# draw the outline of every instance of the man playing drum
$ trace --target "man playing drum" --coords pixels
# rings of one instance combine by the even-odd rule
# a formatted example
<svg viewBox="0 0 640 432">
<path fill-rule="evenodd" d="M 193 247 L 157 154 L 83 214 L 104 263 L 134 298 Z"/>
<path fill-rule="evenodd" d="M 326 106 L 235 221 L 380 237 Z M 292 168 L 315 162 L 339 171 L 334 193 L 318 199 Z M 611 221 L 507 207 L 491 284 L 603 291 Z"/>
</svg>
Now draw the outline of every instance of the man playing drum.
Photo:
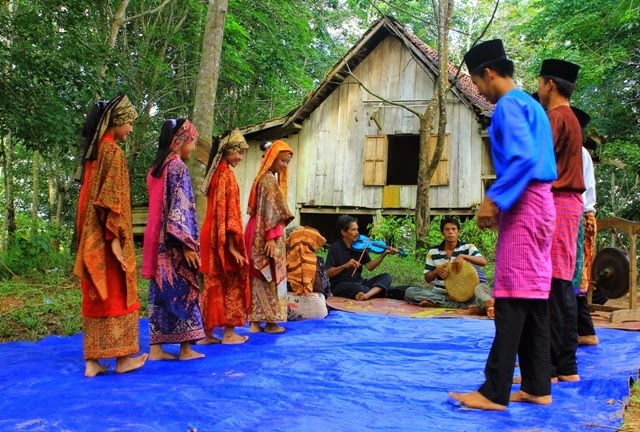
<svg viewBox="0 0 640 432">
<path fill-rule="evenodd" d="M 408 287 L 405 293 L 405 302 L 421 305 L 420 306 L 478 310 L 492 307 L 491 290 L 486 283 L 486 278 L 479 266 L 485 266 L 487 261 L 473 244 L 459 241 L 460 223 L 451 216 L 446 216 L 441 221 L 440 230 L 444 238 L 443 242 L 429 249 L 425 263 L 424 276 L 428 285 L 424 287 Z M 455 290 L 460 292 L 461 298 L 448 291 L 446 282 L 448 278 L 453 279 L 465 262 L 472 264 L 476 271 L 478 277 L 474 283 L 469 284 L 461 281 L 460 283 L 467 286 L 455 286 Z M 468 291 L 468 295 L 464 295 L 463 291 Z"/>
</svg>

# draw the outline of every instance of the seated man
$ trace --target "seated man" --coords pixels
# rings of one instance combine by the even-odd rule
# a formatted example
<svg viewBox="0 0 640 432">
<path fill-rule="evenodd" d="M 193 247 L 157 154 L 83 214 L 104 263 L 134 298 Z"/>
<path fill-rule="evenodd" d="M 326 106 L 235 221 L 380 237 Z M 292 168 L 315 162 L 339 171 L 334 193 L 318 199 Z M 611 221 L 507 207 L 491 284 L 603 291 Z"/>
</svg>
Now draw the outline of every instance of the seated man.
<svg viewBox="0 0 640 432">
<path fill-rule="evenodd" d="M 326 263 L 326 271 L 331 283 L 331 291 L 333 295 L 363 301 L 375 297 L 385 297 L 391 288 L 392 278 L 388 273 L 383 273 L 368 279 L 362 278 L 362 266 L 366 267 L 368 271 L 373 271 L 382 262 L 386 255 L 398 253 L 396 248 L 387 249 L 372 261 L 367 251 L 359 252 L 354 251 L 351 246 L 359 237 L 357 219 L 348 215 L 342 215 L 338 217 L 337 228 L 341 238 L 330 246 Z"/>
<path fill-rule="evenodd" d="M 479 266 L 485 266 L 487 261 L 473 244 L 459 241 L 458 239 L 460 227 L 459 222 L 449 215 L 441 221 L 440 230 L 444 238 L 443 242 L 428 250 L 424 272 L 425 281 L 428 283 L 427 287 L 409 287 L 405 292 L 405 301 L 422 306 L 451 308 L 456 309 L 488 310 L 493 307 L 493 300 L 491 296 L 491 288 L 486 283 L 486 278 Z M 462 303 L 453 300 L 448 296 L 445 286 L 445 280 L 449 274 L 446 264 L 450 262 L 455 266 L 459 266 L 463 261 L 467 261 L 473 265 L 478 273 L 480 283 L 474 291 L 474 298 L 468 302 Z"/>
</svg>

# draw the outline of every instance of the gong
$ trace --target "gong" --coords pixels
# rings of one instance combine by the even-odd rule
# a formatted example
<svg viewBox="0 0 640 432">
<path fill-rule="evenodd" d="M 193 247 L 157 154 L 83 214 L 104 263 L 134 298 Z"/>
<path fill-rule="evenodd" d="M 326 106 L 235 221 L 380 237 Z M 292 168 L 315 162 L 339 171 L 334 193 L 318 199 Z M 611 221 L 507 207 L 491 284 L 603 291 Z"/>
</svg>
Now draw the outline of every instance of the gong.
<svg viewBox="0 0 640 432">
<path fill-rule="evenodd" d="M 630 267 L 628 254 L 618 248 L 608 247 L 599 251 L 594 258 L 592 270 L 592 277 L 598 290 L 608 297 L 614 299 L 624 296 L 629 290 L 629 277 Z"/>
</svg>

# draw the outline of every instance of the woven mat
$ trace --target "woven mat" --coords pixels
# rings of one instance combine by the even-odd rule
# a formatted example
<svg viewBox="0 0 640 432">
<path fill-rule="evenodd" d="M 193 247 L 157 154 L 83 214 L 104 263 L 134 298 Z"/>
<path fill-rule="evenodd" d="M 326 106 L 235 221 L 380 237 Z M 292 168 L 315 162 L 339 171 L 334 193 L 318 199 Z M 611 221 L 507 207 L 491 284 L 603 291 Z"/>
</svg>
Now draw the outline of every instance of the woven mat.
<svg viewBox="0 0 640 432">
<path fill-rule="evenodd" d="M 460 310 L 452 309 L 423 307 L 407 303 L 401 300 L 390 299 L 386 298 L 376 298 L 365 301 L 358 301 L 351 299 L 333 296 L 327 299 L 327 305 L 331 308 L 343 311 L 357 313 L 365 313 L 392 316 L 400 316 L 416 318 L 440 318 L 463 317 L 474 319 L 489 319 L 485 316 L 469 315 L 462 314 Z M 613 324 L 609 322 L 609 312 L 598 312 L 592 315 L 594 326 L 598 328 L 609 328 L 636 331 L 640 331 L 640 321 L 632 321 Z"/>
</svg>

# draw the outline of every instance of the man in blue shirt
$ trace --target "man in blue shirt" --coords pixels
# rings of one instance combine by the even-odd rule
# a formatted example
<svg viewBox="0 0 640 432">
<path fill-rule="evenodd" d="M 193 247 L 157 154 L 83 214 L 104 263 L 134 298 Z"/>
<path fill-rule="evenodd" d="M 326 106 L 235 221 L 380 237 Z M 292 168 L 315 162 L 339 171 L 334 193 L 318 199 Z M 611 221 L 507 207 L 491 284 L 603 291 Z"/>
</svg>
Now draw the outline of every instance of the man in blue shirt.
<svg viewBox="0 0 640 432">
<path fill-rule="evenodd" d="M 548 299 L 552 272 L 550 253 L 555 224 L 555 210 L 550 184 L 557 178 L 556 164 L 549 120 L 541 106 L 527 93 L 517 88 L 513 78 L 513 62 L 507 58 L 502 42 L 496 39 L 479 44 L 466 53 L 465 61 L 473 82 L 483 96 L 496 105 L 488 130 L 496 176 L 496 181 L 488 191 L 478 211 L 477 221 L 480 228 L 499 228 L 494 286 L 496 334 L 485 367 L 486 380 L 476 392 L 448 394 L 467 407 L 485 410 L 505 410 L 510 401 L 527 402 L 546 405 L 551 403 L 550 337 Z M 522 378 L 521 389 L 510 395 L 517 354 L 519 360 Z"/>
</svg>

